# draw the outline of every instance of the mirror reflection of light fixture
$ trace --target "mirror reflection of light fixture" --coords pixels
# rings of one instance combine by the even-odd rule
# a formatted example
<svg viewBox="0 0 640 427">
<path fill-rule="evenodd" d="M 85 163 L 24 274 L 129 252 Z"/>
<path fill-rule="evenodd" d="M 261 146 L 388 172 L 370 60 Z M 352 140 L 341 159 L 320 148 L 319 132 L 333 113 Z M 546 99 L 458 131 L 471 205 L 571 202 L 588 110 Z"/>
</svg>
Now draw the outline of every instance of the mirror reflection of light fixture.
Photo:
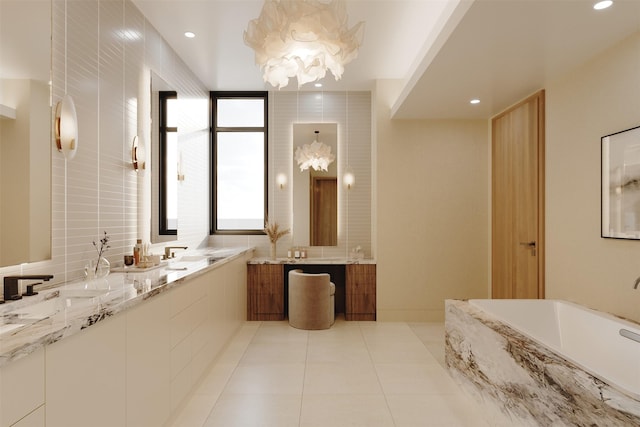
<svg viewBox="0 0 640 427">
<path fill-rule="evenodd" d="M 344 184 L 349 191 L 355 184 L 355 177 L 353 172 L 350 167 L 347 167 L 343 176 L 343 180 Z"/>
<path fill-rule="evenodd" d="M 331 147 L 319 141 L 318 140 L 319 131 L 315 130 L 315 140 L 310 144 L 306 144 L 301 147 L 297 147 L 295 154 L 295 158 L 300 168 L 301 172 L 311 167 L 317 171 L 319 170 L 328 171 L 328 167 L 335 159 L 335 155 L 331 153 Z"/>
<path fill-rule="evenodd" d="M 145 169 L 144 152 L 144 148 L 140 143 L 137 134 L 133 139 L 131 152 L 132 160 L 132 164 L 135 171 L 137 172 L 141 169 Z"/>
<path fill-rule="evenodd" d="M 76 109 L 71 95 L 65 95 L 62 100 L 57 103 L 55 113 L 54 127 L 56 144 L 58 151 L 62 152 L 67 160 L 71 160 L 75 155 L 77 151 L 78 139 L 78 131 Z"/>
<path fill-rule="evenodd" d="M 276 180 L 277 184 L 281 190 L 284 188 L 287 182 L 287 177 L 284 173 L 280 173 L 276 176 Z"/>
<path fill-rule="evenodd" d="M 364 22 L 360 22 L 350 29 L 346 26 L 348 19 L 344 0 L 335 0 L 328 2 L 316 0 L 265 0 L 260 17 L 250 21 L 244 35 L 244 42 L 255 51 L 255 60 L 262 70 L 264 81 L 280 88 L 287 86 L 289 78 L 296 77 L 298 81 L 298 87 L 306 83 L 319 80 L 325 77 L 327 68 L 338 81 L 344 72 L 344 66 L 356 57 L 364 35 Z"/>
</svg>

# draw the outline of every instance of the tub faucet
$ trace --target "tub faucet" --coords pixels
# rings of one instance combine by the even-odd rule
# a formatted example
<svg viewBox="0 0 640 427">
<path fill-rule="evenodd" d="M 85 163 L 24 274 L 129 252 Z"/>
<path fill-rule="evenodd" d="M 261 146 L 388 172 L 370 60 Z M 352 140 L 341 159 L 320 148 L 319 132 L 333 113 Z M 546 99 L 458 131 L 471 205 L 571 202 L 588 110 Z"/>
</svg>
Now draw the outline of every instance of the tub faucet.
<svg viewBox="0 0 640 427">
<path fill-rule="evenodd" d="M 21 280 L 41 280 L 48 281 L 54 277 L 53 275 L 22 275 L 18 276 L 4 276 L 4 301 L 13 300 L 18 300 L 22 298 L 19 291 L 18 282 Z M 38 293 L 33 292 L 33 285 L 29 285 L 27 291 L 26 295 L 34 295 Z"/>
<path fill-rule="evenodd" d="M 166 259 L 174 258 L 175 256 L 175 254 L 170 250 L 175 249 L 186 249 L 189 247 L 183 246 L 166 246 L 164 249 L 164 258 L 162 259 L 168 260 Z"/>
</svg>

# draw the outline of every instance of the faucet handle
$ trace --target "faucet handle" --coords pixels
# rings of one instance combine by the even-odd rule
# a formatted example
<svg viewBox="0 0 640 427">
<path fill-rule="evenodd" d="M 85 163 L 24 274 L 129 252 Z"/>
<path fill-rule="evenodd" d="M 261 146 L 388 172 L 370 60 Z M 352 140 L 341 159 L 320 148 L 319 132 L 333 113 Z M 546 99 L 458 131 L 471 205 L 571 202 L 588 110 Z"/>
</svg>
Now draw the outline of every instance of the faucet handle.
<svg viewBox="0 0 640 427">
<path fill-rule="evenodd" d="M 26 296 L 33 296 L 38 294 L 38 292 L 36 292 L 33 290 L 35 285 L 36 286 L 42 284 L 42 282 L 37 282 L 39 283 L 28 284 L 26 287 L 26 292 L 21 295 Z"/>
</svg>

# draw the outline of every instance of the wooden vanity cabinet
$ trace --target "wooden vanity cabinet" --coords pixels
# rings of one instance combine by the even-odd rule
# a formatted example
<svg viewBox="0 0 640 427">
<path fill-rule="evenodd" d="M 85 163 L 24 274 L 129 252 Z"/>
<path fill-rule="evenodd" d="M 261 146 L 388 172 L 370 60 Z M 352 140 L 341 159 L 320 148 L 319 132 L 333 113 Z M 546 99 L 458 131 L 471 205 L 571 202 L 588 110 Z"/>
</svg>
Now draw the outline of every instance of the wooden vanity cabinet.
<svg viewBox="0 0 640 427">
<path fill-rule="evenodd" d="M 247 277 L 247 320 L 253 321 L 264 320 L 282 320 L 285 318 L 284 307 L 284 269 L 282 264 L 248 264 Z"/>
<path fill-rule="evenodd" d="M 346 291 L 345 291 L 346 305 L 345 320 L 351 320 L 376 321 L 376 264 L 346 264 Z"/>
</svg>

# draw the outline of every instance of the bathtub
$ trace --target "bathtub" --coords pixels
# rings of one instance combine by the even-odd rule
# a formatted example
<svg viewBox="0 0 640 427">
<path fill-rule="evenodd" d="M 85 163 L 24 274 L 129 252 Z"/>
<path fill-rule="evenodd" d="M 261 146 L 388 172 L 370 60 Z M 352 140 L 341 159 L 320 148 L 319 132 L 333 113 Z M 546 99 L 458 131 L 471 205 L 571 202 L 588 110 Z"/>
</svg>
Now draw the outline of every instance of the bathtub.
<svg viewBox="0 0 640 427">
<path fill-rule="evenodd" d="M 469 300 L 470 304 L 492 315 L 508 325 L 548 347 L 563 357 L 575 363 L 598 378 L 640 400 L 640 343 L 632 338 L 640 339 L 640 325 L 605 313 L 596 311 L 570 302 L 558 300 Z"/>
<path fill-rule="evenodd" d="M 449 372 L 463 389 L 489 410 L 485 413 L 491 425 L 546 426 L 602 425 L 613 426 L 640 425 L 640 325 L 614 316 L 565 301 L 555 300 L 446 300 L 445 305 L 445 358 Z"/>
</svg>

